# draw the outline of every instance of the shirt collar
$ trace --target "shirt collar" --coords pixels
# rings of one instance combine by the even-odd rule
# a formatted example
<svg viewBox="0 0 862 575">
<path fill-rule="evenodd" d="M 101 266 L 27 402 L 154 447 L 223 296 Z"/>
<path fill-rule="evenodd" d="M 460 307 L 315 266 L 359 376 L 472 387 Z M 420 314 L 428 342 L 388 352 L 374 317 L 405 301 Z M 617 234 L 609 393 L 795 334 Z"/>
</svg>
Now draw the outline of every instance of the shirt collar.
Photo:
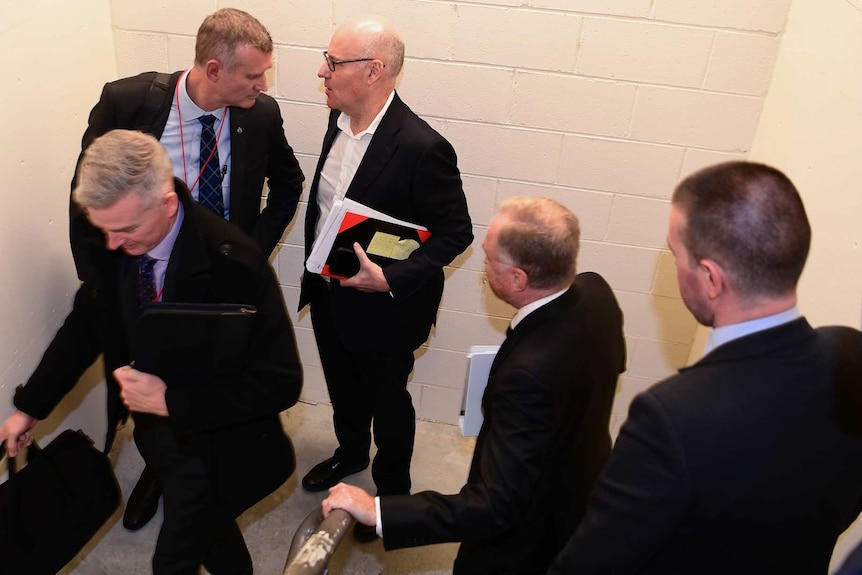
<svg viewBox="0 0 862 575">
<path fill-rule="evenodd" d="M 163 240 L 147 253 L 148 256 L 156 260 L 165 261 L 169 260 L 171 254 L 184 218 L 184 210 L 181 201 L 178 206 L 177 216 L 169 232 Z"/>
<path fill-rule="evenodd" d="M 712 330 L 710 334 L 704 352 L 704 356 L 718 347 L 736 339 L 761 331 L 791 322 L 801 317 L 798 306 L 794 306 L 791 308 L 779 313 L 739 323 L 719 327 Z"/>
<path fill-rule="evenodd" d="M 191 68 L 180 77 L 178 84 L 178 96 L 177 94 L 178 103 L 184 119 L 184 123 L 188 123 L 192 121 L 197 122 L 199 117 L 210 114 L 214 116 L 220 121 L 222 121 L 226 110 L 224 107 L 211 111 L 202 110 L 190 97 L 187 90 L 187 81 Z"/>
<path fill-rule="evenodd" d="M 569 288 L 564 288 L 564 289 L 534 301 L 518 309 L 511 321 L 510 327 L 513 329 L 531 313 L 564 294 Z"/>
<path fill-rule="evenodd" d="M 350 117 L 343 113 L 337 118 L 337 127 L 343 132 L 352 138 L 359 139 L 368 134 L 373 136 L 383 117 L 388 110 L 394 98 L 395 91 L 393 90 L 382 108 L 374 119 L 364 131 L 354 135 L 350 127 Z"/>
</svg>

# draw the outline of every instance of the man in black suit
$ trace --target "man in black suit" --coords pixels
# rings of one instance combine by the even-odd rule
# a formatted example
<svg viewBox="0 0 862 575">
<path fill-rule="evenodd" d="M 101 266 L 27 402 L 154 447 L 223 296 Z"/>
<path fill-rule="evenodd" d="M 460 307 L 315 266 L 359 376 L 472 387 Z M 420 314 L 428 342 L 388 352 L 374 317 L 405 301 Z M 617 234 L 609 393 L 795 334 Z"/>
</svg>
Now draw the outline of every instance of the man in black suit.
<svg viewBox="0 0 862 575">
<path fill-rule="evenodd" d="M 737 575 L 772 573 L 811 575 L 826 573 L 835 541 L 862 509 L 862 438 L 844 429 L 836 420 L 836 396 L 846 383 L 858 388 L 862 375 L 862 333 L 847 327 L 812 328 L 797 309 L 796 286 L 809 251 L 810 228 L 799 193 L 782 172 L 759 163 L 733 162 L 702 169 L 680 183 L 673 196 L 667 243 L 674 254 L 682 300 L 700 323 L 713 328 L 702 360 L 635 397 L 610 459 L 596 483 L 583 521 L 548 573 L 594 574 Z"/>
<path fill-rule="evenodd" d="M 251 236 L 266 255 L 271 254 L 296 211 L 304 177 L 292 150 L 286 140 L 278 104 L 262 91 L 267 89 L 266 71 L 272 67 L 272 40 L 266 28 L 249 13 L 226 7 L 206 17 L 197 34 L 195 61 L 190 69 L 168 75 L 151 72 L 105 84 L 99 101 L 91 112 L 82 143 L 83 151 L 100 135 L 117 128 L 141 130 L 154 135 L 169 152 L 176 177 L 183 179 L 195 200 L 199 200 L 201 163 L 217 163 L 221 179 L 221 215 Z M 70 204 L 70 238 L 79 278 L 86 280 L 95 254 L 104 249 L 104 239 L 73 200 Z M 156 511 L 160 492 L 151 469 L 147 468 L 130 496 L 123 521 L 128 529 L 136 530 L 146 524 Z M 215 118 L 213 128 L 218 144 L 213 159 L 200 158 L 202 126 L 200 119 L 210 115 Z M 264 210 L 260 210 L 262 191 L 265 178 L 269 189 Z M 113 436 L 111 432 L 105 445 L 110 446 Z"/>
<path fill-rule="evenodd" d="M 272 66 L 273 42 L 266 28 L 251 15 L 233 8 L 224 8 L 208 16 L 197 32 L 195 62 L 191 68 L 168 75 L 149 72 L 105 84 L 99 101 L 90 113 L 88 127 L 82 139 L 82 154 L 94 139 L 112 129 L 134 129 L 153 134 L 168 149 L 176 176 L 184 180 L 194 199 L 198 201 L 200 162 L 201 117 L 210 114 L 216 117 L 213 128 L 218 136 L 218 155 L 222 177 L 224 217 L 251 236 L 266 255 L 271 254 L 296 211 L 304 177 L 292 150 L 285 138 L 278 102 L 263 92 L 268 88 L 265 74 Z M 79 275 L 83 280 L 88 264 L 90 247 L 102 248 L 102 238 L 72 201 L 70 207 L 70 237 Z M 262 191 L 265 179 L 269 190 L 265 208 L 261 211 Z"/>
<path fill-rule="evenodd" d="M 362 523 L 376 526 L 387 549 L 454 541 L 462 541 L 453 573 L 542 574 L 580 521 L 591 486 L 612 449 L 608 427 L 618 374 L 625 370 L 625 347 L 620 310 L 608 284 L 597 274 L 588 272 L 575 276 L 580 227 L 574 213 L 546 198 L 520 197 L 506 200 L 490 225 L 484 242 L 486 279 L 496 295 L 518 309 L 508 334 L 493 363 L 482 402 L 484 417 L 466 484 L 456 496 L 427 491 L 410 496 L 380 497 L 377 502 L 363 490 L 342 483 L 332 488 L 322 507 L 326 515 L 334 508 L 345 508 Z"/>
<path fill-rule="evenodd" d="M 283 484 L 295 467 L 294 451 L 280 424 L 279 413 L 298 401 L 302 377 L 293 332 L 274 273 L 258 247 L 241 231 L 192 201 L 182 181 L 174 179 L 168 154 L 151 135 L 117 129 L 95 140 L 82 157 L 74 196 L 94 225 L 105 234 L 107 246 L 93 262 L 93 272 L 77 291 L 73 307 L 29 381 L 14 395 L 16 410 L 0 428 L 0 441 L 9 438 L 10 453 L 27 440 L 28 431 L 51 411 L 101 352 L 115 379 L 108 379 L 108 427 L 116 426 L 124 408 L 134 413 L 136 443 L 165 491 L 164 520 L 153 558 L 154 574 L 197 574 L 202 563 L 213 574 L 252 574 L 251 560 L 234 517 Z M 241 355 L 241 370 L 192 381 L 168 381 L 130 366 L 147 342 L 137 340 L 135 327 L 141 304 L 152 301 L 246 304 L 257 308 L 246 346 L 233 352 Z"/>
<path fill-rule="evenodd" d="M 427 227 L 432 235 L 405 260 L 380 268 L 356 244 L 355 251 L 360 265 L 358 274 L 342 281 L 304 273 L 299 308 L 310 303 L 313 327 L 334 412 L 334 426 L 339 445 L 333 456 L 313 468 L 303 479 L 303 488 L 314 492 L 327 489 L 346 476 L 368 466 L 372 420 L 377 450 L 371 473 L 380 494 L 408 494 L 411 484 L 409 472 L 415 428 L 415 413 L 406 384 L 414 362 L 414 351 L 428 338 L 443 291 L 443 268 L 472 243 L 472 228 L 454 152 L 450 144 L 404 104 L 393 89 L 403 61 L 404 46 L 390 22 L 378 17 L 360 17 L 345 22 L 334 32 L 318 75 L 324 79 L 328 106 L 332 109 L 308 203 L 305 233 L 307 258 L 334 201 L 345 196 L 396 218 Z M 356 535 L 373 538 L 373 532 Z"/>
</svg>

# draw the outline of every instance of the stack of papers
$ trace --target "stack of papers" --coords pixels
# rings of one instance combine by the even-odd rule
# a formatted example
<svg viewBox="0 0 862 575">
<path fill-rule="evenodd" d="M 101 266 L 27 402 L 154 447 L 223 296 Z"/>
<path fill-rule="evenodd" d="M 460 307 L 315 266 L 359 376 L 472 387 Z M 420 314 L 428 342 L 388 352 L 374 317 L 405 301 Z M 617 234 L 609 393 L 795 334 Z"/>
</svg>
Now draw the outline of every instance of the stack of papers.
<svg viewBox="0 0 862 575">
<path fill-rule="evenodd" d="M 352 245 L 358 242 L 370 259 L 382 267 L 394 261 L 404 260 L 431 235 L 427 228 L 395 218 L 352 200 L 347 198 L 335 201 L 320 234 L 314 243 L 305 268 L 310 272 L 340 279 L 348 278 L 359 271 L 359 262 Z"/>
</svg>

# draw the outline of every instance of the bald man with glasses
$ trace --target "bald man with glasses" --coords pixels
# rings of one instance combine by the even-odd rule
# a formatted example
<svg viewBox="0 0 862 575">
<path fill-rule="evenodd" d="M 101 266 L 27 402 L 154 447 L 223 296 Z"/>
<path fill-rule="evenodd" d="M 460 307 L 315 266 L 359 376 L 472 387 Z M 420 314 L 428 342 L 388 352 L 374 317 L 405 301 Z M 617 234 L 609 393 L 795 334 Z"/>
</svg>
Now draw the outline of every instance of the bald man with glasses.
<svg viewBox="0 0 862 575">
<path fill-rule="evenodd" d="M 360 16 L 343 23 L 333 34 L 318 74 L 323 80 L 331 116 L 309 196 L 305 233 L 306 259 L 335 201 L 347 197 L 401 220 L 425 226 L 432 235 L 406 259 L 382 268 L 369 260 L 359 246 L 354 248 L 360 264 L 358 273 L 342 281 L 304 273 L 299 309 L 310 304 L 312 323 L 334 412 L 333 417 L 338 446 L 333 456 L 311 469 L 301 482 L 307 491 L 322 491 L 368 466 L 372 424 L 377 451 L 371 471 L 379 495 L 407 494 L 411 489 L 410 468 L 415 428 L 415 411 L 406 384 L 413 367 L 415 350 L 425 342 L 434 324 L 443 289 L 443 269 L 472 243 L 472 226 L 453 147 L 405 105 L 394 89 L 403 62 L 404 46 L 391 23 L 377 16 Z M 360 542 L 376 538 L 373 527 L 358 526 L 354 533 Z"/>
</svg>

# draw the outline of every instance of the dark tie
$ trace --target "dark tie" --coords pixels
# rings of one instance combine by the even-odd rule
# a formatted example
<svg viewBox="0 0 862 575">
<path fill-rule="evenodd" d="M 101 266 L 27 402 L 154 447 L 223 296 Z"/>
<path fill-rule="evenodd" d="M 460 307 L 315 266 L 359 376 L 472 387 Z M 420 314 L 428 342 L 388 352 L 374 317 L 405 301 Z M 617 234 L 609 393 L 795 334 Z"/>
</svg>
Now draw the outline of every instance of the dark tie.
<svg viewBox="0 0 862 575">
<path fill-rule="evenodd" d="M 215 212 L 219 216 L 224 217 L 224 205 L 222 191 L 222 175 L 220 167 L 214 123 L 216 119 L 213 115 L 205 115 L 198 118 L 202 125 L 202 129 L 200 145 L 200 172 L 198 189 L 199 193 L 199 203 Z"/>
<path fill-rule="evenodd" d="M 154 266 L 157 260 L 146 255 L 138 256 L 138 269 L 137 292 L 138 301 L 139 305 L 155 301 L 156 297 L 156 287 L 154 270 Z"/>
</svg>

